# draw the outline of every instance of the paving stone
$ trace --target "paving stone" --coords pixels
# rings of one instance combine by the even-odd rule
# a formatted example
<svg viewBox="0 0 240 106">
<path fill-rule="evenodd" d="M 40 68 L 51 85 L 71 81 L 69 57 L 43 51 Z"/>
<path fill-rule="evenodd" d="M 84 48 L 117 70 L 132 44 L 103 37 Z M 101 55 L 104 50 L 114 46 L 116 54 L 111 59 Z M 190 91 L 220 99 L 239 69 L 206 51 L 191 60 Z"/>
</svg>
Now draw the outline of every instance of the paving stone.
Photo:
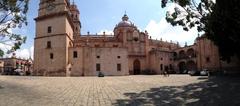
<svg viewBox="0 0 240 106">
<path fill-rule="evenodd" d="M 133 105 L 147 106 L 162 105 L 201 105 L 201 102 L 205 100 L 202 96 L 205 96 L 205 93 L 208 94 L 207 90 L 216 89 L 216 93 L 214 90 L 212 96 L 210 91 L 210 97 L 222 99 L 226 95 L 218 95 L 218 91 L 221 92 L 221 89 L 217 88 L 221 86 L 221 83 L 212 81 L 207 78 L 193 77 L 186 75 L 172 75 L 169 77 L 164 77 L 160 75 L 149 76 L 140 75 L 136 76 L 120 76 L 97 78 L 99 77 L 38 77 L 16 76 L 0 76 L 0 106 L 17 106 L 21 105 L 28 106 L 109 106 L 114 105 L 118 106 Z M 224 80 L 223 84 L 228 84 L 229 88 L 233 90 L 237 90 L 240 86 L 240 84 L 234 80 L 233 84 L 229 83 L 228 80 Z M 215 99 L 211 100 L 211 105 L 218 104 Z M 231 100 L 232 102 L 237 104 L 239 100 Z M 239 97 L 238 94 L 235 98 Z"/>
</svg>

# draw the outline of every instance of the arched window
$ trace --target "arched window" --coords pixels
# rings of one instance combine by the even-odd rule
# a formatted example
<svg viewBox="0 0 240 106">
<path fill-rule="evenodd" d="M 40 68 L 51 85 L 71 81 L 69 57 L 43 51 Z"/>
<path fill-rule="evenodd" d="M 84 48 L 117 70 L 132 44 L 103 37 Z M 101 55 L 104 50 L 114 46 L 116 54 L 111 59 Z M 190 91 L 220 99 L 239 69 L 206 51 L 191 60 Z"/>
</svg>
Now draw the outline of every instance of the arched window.
<svg viewBox="0 0 240 106">
<path fill-rule="evenodd" d="M 139 60 L 137 58 L 135 61 L 134 59 L 133 65 L 134 75 L 136 75 L 140 74 L 141 66 L 141 64 Z"/>
<path fill-rule="evenodd" d="M 189 61 L 186 63 L 186 67 L 188 71 L 192 71 L 192 70 L 196 71 L 197 69 L 197 64 L 193 61 Z"/>
<path fill-rule="evenodd" d="M 174 60 L 178 59 L 177 58 L 177 53 L 175 51 L 173 54 Z"/>
<path fill-rule="evenodd" d="M 187 50 L 187 56 L 190 57 L 190 58 L 195 56 L 194 49 L 191 48 Z"/>
<path fill-rule="evenodd" d="M 186 56 L 184 49 L 183 51 L 182 49 L 179 53 L 179 58 L 185 58 Z"/>
</svg>

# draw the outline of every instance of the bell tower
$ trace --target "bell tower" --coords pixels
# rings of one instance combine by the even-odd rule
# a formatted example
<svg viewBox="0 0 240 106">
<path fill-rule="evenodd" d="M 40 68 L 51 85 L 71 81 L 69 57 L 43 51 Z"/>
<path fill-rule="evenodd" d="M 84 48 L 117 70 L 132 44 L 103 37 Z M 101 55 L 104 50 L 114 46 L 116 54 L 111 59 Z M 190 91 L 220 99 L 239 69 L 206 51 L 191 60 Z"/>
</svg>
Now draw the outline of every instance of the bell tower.
<svg viewBox="0 0 240 106">
<path fill-rule="evenodd" d="M 68 71 L 67 67 L 69 63 L 68 62 L 68 50 L 72 45 L 74 24 L 72 19 L 71 18 L 70 5 L 69 0 L 40 0 L 39 8 L 38 11 L 38 15 L 35 19 L 36 23 L 36 32 L 34 44 L 34 73 L 32 74 L 38 75 L 42 75 L 51 76 L 55 75 L 60 76 L 66 76 L 66 72 Z"/>
<path fill-rule="evenodd" d="M 77 7 L 77 5 L 75 5 L 74 0 L 71 6 L 70 5 L 71 17 L 72 18 L 74 25 L 74 30 L 73 28 L 74 34 L 72 35 L 77 36 L 81 35 L 81 23 L 79 19 L 80 12 L 79 11 Z"/>
<path fill-rule="evenodd" d="M 38 16 L 43 16 L 49 14 L 61 12 L 66 11 L 68 11 L 70 4 L 69 0 L 40 0 L 38 14 Z"/>
</svg>

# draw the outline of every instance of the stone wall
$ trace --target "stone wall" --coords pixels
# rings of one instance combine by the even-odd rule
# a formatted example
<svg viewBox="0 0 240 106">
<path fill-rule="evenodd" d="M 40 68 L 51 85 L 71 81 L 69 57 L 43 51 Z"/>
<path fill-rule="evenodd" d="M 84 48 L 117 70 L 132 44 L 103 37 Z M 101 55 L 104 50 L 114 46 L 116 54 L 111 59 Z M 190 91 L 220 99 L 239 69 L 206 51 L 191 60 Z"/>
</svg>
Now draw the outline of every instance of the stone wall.
<svg viewBox="0 0 240 106">
<path fill-rule="evenodd" d="M 106 75 L 129 75 L 128 61 L 127 49 L 125 48 L 97 48 L 87 47 L 84 47 L 80 48 L 70 48 L 69 55 L 71 65 L 72 63 L 71 70 L 71 76 L 95 76 L 99 73 L 98 72 L 96 69 L 96 64 L 100 64 L 100 71 L 104 73 Z M 74 50 L 79 55 L 75 58 L 74 59 L 73 54 Z M 117 64 L 121 64 L 121 69 L 119 72 L 117 69 Z"/>
</svg>

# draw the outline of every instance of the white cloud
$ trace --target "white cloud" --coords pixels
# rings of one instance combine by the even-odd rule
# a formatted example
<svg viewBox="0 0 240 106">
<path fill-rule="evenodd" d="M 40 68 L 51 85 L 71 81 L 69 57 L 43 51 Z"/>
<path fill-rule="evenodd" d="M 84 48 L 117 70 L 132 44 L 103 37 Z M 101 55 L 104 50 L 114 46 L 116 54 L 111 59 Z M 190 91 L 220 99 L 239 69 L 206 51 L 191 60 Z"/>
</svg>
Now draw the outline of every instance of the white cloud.
<svg viewBox="0 0 240 106">
<path fill-rule="evenodd" d="M 31 57 L 33 60 L 33 53 L 34 47 L 33 46 L 29 48 L 20 49 L 16 51 L 15 52 L 17 58 L 28 59 Z M 5 54 L 4 58 L 5 57 L 10 57 L 13 55 L 11 54 Z"/>
<path fill-rule="evenodd" d="M 29 47 L 31 48 L 25 48 L 17 49 L 19 50 L 15 51 L 16 55 L 18 58 L 22 58 L 27 59 L 31 56 L 32 59 L 33 57 L 33 46 Z M 7 58 L 8 58 L 12 56 L 12 52 L 11 54 L 7 54 L 7 51 L 10 50 L 11 50 L 11 49 L 14 44 L 14 42 L 12 41 L 8 41 L 8 40 L 3 38 L 3 39 L 0 40 L 3 41 L 7 41 L 3 43 L 5 44 L 1 43 L 0 44 L 0 49 L 4 51 L 5 53 L 6 54 L 2 57 Z"/>
<path fill-rule="evenodd" d="M 181 26 L 177 26 L 173 27 L 171 24 L 166 21 L 165 17 L 162 17 L 158 23 L 156 20 L 151 20 L 146 27 L 145 30 L 147 30 L 149 34 L 152 38 L 153 39 L 160 39 L 162 38 L 165 42 L 166 40 L 168 41 L 172 40 L 174 42 L 179 42 L 181 46 L 185 45 L 185 42 L 189 43 L 187 44 L 189 45 L 194 43 L 194 41 L 198 34 L 198 32 L 196 28 L 194 28 L 188 31 L 184 31 L 182 27 Z M 179 7 L 175 4 L 172 4 L 167 7 L 167 11 L 174 11 L 172 10 L 176 7 L 175 6 Z"/>
<path fill-rule="evenodd" d="M 17 57 L 24 58 L 25 59 L 29 59 L 31 57 L 33 60 L 33 52 L 34 48 L 32 45 L 32 47 L 18 50 L 15 52 Z"/>
<path fill-rule="evenodd" d="M 6 52 L 7 50 L 11 49 L 11 46 L 8 46 L 11 44 L 7 45 L 0 43 L 0 48 L 4 51 Z"/>
<path fill-rule="evenodd" d="M 165 19 L 166 18 L 162 18 L 159 23 L 154 20 L 151 20 L 148 25 L 147 25 L 145 29 L 147 30 L 149 34 L 152 38 L 153 39 L 160 39 L 162 38 L 165 42 L 165 40 L 169 41 L 171 40 L 175 42 L 177 42 L 177 41 L 182 45 L 184 45 L 186 41 L 187 42 L 189 46 L 189 44 L 193 44 L 196 37 L 197 37 L 198 33 L 196 29 L 197 28 L 194 28 L 187 32 L 182 29 L 182 27 L 178 26 L 172 27 L 169 22 L 168 24 Z"/>
<path fill-rule="evenodd" d="M 113 35 L 114 34 L 113 31 L 107 30 L 102 30 L 98 33 L 96 34 L 101 35 L 103 35 L 104 31 L 106 35 Z"/>
</svg>

